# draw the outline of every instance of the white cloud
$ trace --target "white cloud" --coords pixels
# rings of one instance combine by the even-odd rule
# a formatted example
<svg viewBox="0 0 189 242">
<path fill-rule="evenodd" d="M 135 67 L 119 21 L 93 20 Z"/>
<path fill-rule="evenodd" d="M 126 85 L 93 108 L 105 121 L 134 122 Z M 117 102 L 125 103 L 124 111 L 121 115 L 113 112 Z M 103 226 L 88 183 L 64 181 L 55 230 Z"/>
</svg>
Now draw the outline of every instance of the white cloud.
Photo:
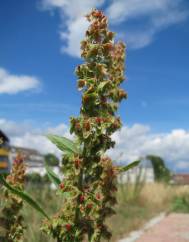
<svg viewBox="0 0 189 242">
<path fill-rule="evenodd" d="M 23 75 L 15 75 L 11 74 L 6 70 L 4 68 L 0 68 L 0 94 L 15 94 L 19 92 L 26 91 L 31 89 L 35 89 L 39 88 L 40 82 L 36 77 L 29 76 Z"/>
<path fill-rule="evenodd" d="M 189 131 L 181 129 L 175 129 L 168 133 L 161 133 L 153 134 L 150 129 L 150 127 L 138 124 L 136 124 L 131 127 L 124 126 L 121 130 L 114 134 L 113 137 L 117 144 L 114 150 L 112 150 L 108 153 L 116 160 L 118 160 L 121 162 L 130 162 L 141 157 L 151 154 L 160 156 L 168 162 L 170 166 L 171 166 L 175 169 L 179 169 L 184 168 L 182 164 L 189 164 Z"/>
<path fill-rule="evenodd" d="M 121 162 L 130 162 L 141 157 L 151 154 L 161 156 L 173 170 L 181 170 L 189 168 L 189 131 L 181 129 L 175 129 L 168 133 L 153 133 L 149 126 L 138 124 L 136 124 L 131 127 L 123 126 L 121 130 L 117 132 L 112 136 L 116 143 L 115 149 L 108 151 L 109 155 L 115 160 Z M 18 123 L 4 119 L 0 119 L 0 127 L 4 132 L 8 134 L 11 139 L 12 144 L 19 146 L 37 149 L 38 150 L 43 153 L 56 153 L 59 157 L 61 153 L 45 136 L 45 134 L 50 133 L 62 135 L 70 138 L 69 130 L 68 126 L 62 123 L 54 127 L 45 128 L 45 129 L 34 128 L 31 123 L 23 122 L 25 123 Z"/>
<path fill-rule="evenodd" d="M 60 153 L 56 147 L 47 139 L 45 135 L 42 135 L 42 133 L 39 133 L 27 132 L 22 136 L 17 136 L 12 138 L 11 140 L 12 144 L 19 147 L 23 147 L 28 148 L 35 149 L 44 154 L 50 153 L 54 153 L 59 156 L 60 156 Z"/>
<path fill-rule="evenodd" d="M 42 5 L 43 9 L 50 10 L 52 10 L 51 11 L 55 9 L 59 10 L 59 11 L 62 21 L 60 29 L 60 36 L 64 43 L 66 42 L 67 43 L 62 45 L 61 51 L 66 52 L 72 56 L 76 56 L 79 57 L 80 55 L 80 42 L 84 37 L 85 32 L 87 27 L 88 27 L 88 23 L 85 18 L 84 16 L 93 8 L 101 6 L 104 2 L 104 0 L 83 0 L 79 2 L 77 1 L 79 0 L 42 0 Z"/>
<path fill-rule="evenodd" d="M 4 119 L 1 118 L 0 121 L 0 129 L 4 129 L 3 130 L 8 136 L 13 137 L 21 136 L 25 134 L 26 132 L 32 128 L 31 124 L 28 122 L 23 122 L 20 124 L 16 123 L 16 122 Z"/>
<path fill-rule="evenodd" d="M 183 4 L 184 0 L 118 0 L 114 0 L 110 1 L 106 0 L 83 0 L 78 3 L 78 0 L 41 0 L 42 2 L 43 9 L 48 10 L 59 10 L 61 18 L 60 36 L 63 43 L 62 51 L 74 56 L 79 57 L 80 55 L 80 42 L 83 37 L 88 24 L 83 16 L 87 13 L 94 7 L 101 8 L 105 6 L 105 11 L 109 18 L 111 25 L 115 26 L 119 23 L 124 23 L 124 25 L 120 25 L 121 29 L 121 34 L 124 38 L 129 48 L 142 48 L 149 45 L 154 39 L 157 33 L 170 26 L 184 21 L 188 16 L 188 10 L 185 9 Z M 132 28 L 127 28 L 128 23 L 134 24 Z"/>
<path fill-rule="evenodd" d="M 189 168 L 189 162 L 187 161 L 181 161 L 176 164 L 176 168 L 179 169 L 184 170 Z"/>
<path fill-rule="evenodd" d="M 112 4 L 108 7 L 107 12 L 108 16 L 110 17 L 110 21 L 114 23 L 119 23 L 123 22 L 127 24 L 127 20 L 131 23 L 133 21 L 137 21 L 132 29 L 125 32 L 125 38 L 129 48 L 135 48 L 135 49 L 144 47 L 150 44 L 154 39 L 157 33 L 170 26 L 182 22 L 188 17 L 189 11 L 183 8 L 183 0 L 142 0 L 144 1 L 138 0 L 113 0 Z M 137 23 L 138 23 L 140 27 L 137 28 Z"/>
<path fill-rule="evenodd" d="M 148 28 L 150 29 L 146 30 L 138 30 L 140 31 L 135 30 L 126 32 L 128 33 L 122 34 L 126 40 L 126 41 L 128 48 L 137 49 L 139 49 L 148 46 L 152 42 L 154 37 L 154 33 L 153 29 Z"/>
<path fill-rule="evenodd" d="M 71 55 L 71 56 L 75 56 L 79 57 L 80 55 L 80 43 L 81 41 L 84 37 L 85 32 L 88 26 L 88 24 L 84 18 L 82 17 L 80 17 L 75 20 L 70 22 L 68 26 L 68 32 L 66 32 L 60 31 L 60 35 L 61 39 L 62 40 L 67 42 L 67 45 L 63 46 L 61 49 L 62 52 L 65 52 Z"/>
<path fill-rule="evenodd" d="M 110 17 L 113 21 L 119 22 L 122 21 L 136 18 L 144 16 L 164 16 L 168 15 L 173 11 L 177 11 L 177 9 L 182 1 L 183 0 L 173 0 L 175 1 L 169 0 L 142 0 L 144 1 L 138 0 L 113 0 L 111 5 L 108 7 L 107 12 Z M 176 15 L 175 18 L 177 17 Z"/>
</svg>

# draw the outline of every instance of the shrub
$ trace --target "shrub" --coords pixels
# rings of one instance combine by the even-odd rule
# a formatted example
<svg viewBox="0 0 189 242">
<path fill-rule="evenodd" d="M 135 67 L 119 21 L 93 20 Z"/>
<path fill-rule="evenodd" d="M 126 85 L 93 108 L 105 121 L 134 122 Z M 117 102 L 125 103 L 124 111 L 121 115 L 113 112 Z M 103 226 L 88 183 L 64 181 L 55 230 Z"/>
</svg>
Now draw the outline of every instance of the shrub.
<svg viewBox="0 0 189 242">
<path fill-rule="evenodd" d="M 59 166 L 59 160 L 54 154 L 48 153 L 50 154 L 45 155 L 45 162 L 50 166 Z"/>
<path fill-rule="evenodd" d="M 27 183 L 31 183 L 38 184 L 42 182 L 42 178 L 40 174 L 36 172 L 32 172 L 34 173 L 27 174 L 26 177 L 26 181 Z"/>
<path fill-rule="evenodd" d="M 183 213 L 189 213 L 189 194 L 187 193 L 185 194 L 183 194 L 179 196 L 174 197 L 173 201 L 172 202 L 171 211 Z"/>
<path fill-rule="evenodd" d="M 169 182 L 171 178 L 171 173 L 167 167 L 166 166 L 164 161 L 161 157 L 153 155 L 148 155 L 146 158 L 152 162 L 152 164 L 154 172 L 155 177 L 155 181 L 162 182 Z"/>
<path fill-rule="evenodd" d="M 25 178 L 26 183 L 30 185 L 31 183 L 32 187 L 34 185 L 41 186 L 48 185 L 50 182 L 50 180 L 47 174 L 43 175 L 43 176 L 36 172 L 32 172 L 34 173 L 27 174 Z"/>
</svg>

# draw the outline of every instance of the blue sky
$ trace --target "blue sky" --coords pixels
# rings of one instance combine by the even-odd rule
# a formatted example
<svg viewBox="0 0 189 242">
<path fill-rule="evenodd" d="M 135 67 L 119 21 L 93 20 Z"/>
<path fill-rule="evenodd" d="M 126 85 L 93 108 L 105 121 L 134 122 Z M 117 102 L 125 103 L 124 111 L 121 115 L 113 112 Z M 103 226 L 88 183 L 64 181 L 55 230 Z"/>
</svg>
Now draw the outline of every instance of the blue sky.
<svg viewBox="0 0 189 242">
<path fill-rule="evenodd" d="M 117 38 L 123 39 L 127 44 L 126 76 L 128 81 L 122 86 L 127 90 L 129 98 L 121 104 L 120 113 L 123 123 L 129 127 L 137 124 L 143 127 L 150 126 L 150 135 L 155 136 L 167 135 L 176 130 L 183 130 L 188 136 L 189 124 L 189 28 L 189 2 L 185 0 L 116 0 L 85 0 L 81 1 L 71 0 L 45 0 L 21 1 L 1 0 L 0 7 L 0 120 L 13 123 L 16 125 L 28 123 L 34 129 L 44 127 L 55 127 L 63 123 L 67 125 L 71 115 L 78 115 L 80 103 L 80 94 L 76 88 L 76 79 L 74 72 L 75 66 L 83 61 L 78 57 L 79 49 L 79 42 L 83 32 L 87 25 L 82 16 L 92 7 L 96 6 L 105 11 L 110 20 L 110 28 L 118 33 Z"/>
</svg>

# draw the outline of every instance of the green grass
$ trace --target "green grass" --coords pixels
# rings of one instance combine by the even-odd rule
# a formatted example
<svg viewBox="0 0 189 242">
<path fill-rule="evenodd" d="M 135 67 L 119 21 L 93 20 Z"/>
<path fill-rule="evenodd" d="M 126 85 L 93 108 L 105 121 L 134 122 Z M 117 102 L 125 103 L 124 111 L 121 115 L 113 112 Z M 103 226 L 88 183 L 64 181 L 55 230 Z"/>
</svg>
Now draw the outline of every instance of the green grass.
<svg viewBox="0 0 189 242">
<path fill-rule="evenodd" d="M 54 242 L 54 240 L 52 239 L 41 231 L 40 227 L 44 220 L 44 217 L 43 217 L 29 206 L 30 205 L 25 205 L 23 213 L 24 213 L 25 221 L 27 225 L 27 229 L 25 238 L 25 242 Z M 36 184 L 33 188 L 31 186 L 27 188 L 27 192 L 32 195 L 33 198 L 40 203 L 40 204 L 45 210 L 48 214 L 52 215 L 57 212 L 57 209 L 61 208 L 62 202 L 59 196 L 56 196 L 56 191 L 51 190 L 47 187 L 41 186 L 41 187 Z"/>
<path fill-rule="evenodd" d="M 173 199 L 172 204 L 171 211 L 181 213 L 189 213 L 189 194 L 182 194 L 181 196 L 177 196 Z"/>
</svg>

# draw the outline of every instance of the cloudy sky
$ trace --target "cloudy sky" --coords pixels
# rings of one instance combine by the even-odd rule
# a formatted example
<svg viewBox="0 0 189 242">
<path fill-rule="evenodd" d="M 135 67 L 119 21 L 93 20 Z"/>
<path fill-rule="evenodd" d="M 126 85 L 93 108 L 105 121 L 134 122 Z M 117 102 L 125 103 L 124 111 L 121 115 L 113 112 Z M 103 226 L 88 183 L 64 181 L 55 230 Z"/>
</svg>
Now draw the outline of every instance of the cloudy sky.
<svg viewBox="0 0 189 242">
<path fill-rule="evenodd" d="M 127 43 L 127 52 L 126 71 L 127 81 L 122 85 L 128 92 L 129 99 L 121 104 L 120 114 L 124 124 L 122 130 L 113 136 L 117 143 L 116 150 L 111 151 L 112 157 L 126 163 L 146 154 L 154 154 L 162 156 L 172 170 L 180 172 L 189 171 L 189 52 L 189 2 L 185 0 L 62 0 L 37 0 L 29 1 L 21 0 L 17 1 L 1 0 L 0 5 L 0 128 L 10 136 L 12 144 L 40 149 L 43 153 L 50 152 L 57 152 L 54 146 L 47 141 L 43 134 L 50 132 L 68 136 L 69 117 L 78 115 L 80 103 L 80 95 L 76 88 L 76 78 L 74 74 L 75 66 L 82 62 L 79 56 L 79 44 L 88 25 L 83 16 L 93 7 L 103 9 L 109 18 L 110 28 L 117 33 L 117 39 L 121 39 Z"/>
</svg>

